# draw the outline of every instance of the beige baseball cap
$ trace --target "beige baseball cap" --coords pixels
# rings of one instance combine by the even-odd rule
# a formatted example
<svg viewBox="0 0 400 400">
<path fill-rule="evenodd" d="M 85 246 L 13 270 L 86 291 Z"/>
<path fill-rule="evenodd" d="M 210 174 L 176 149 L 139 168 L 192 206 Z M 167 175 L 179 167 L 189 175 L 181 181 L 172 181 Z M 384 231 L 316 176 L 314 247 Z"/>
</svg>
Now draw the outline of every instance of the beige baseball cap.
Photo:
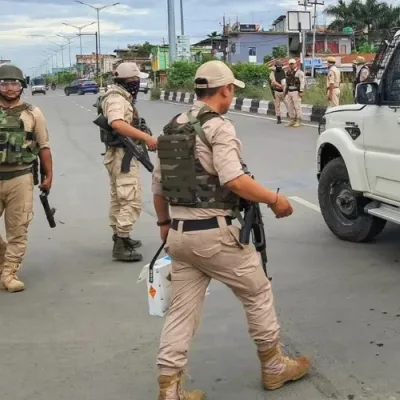
<svg viewBox="0 0 400 400">
<path fill-rule="evenodd" d="M 296 64 L 296 60 L 294 59 L 290 59 L 289 62 L 289 64 Z"/>
<path fill-rule="evenodd" d="M 141 73 L 139 68 L 136 63 L 132 62 L 124 62 L 119 65 L 118 66 L 115 71 L 115 75 L 119 78 L 125 78 L 140 77 Z"/>
<path fill-rule="evenodd" d="M 232 71 L 226 64 L 221 61 L 214 60 L 205 63 L 199 67 L 195 75 L 195 79 L 202 78 L 207 80 L 207 84 L 195 84 L 195 88 L 214 88 L 221 87 L 226 85 L 233 84 L 240 88 L 245 88 L 245 83 L 241 81 L 236 79 Z"/>
</svg>

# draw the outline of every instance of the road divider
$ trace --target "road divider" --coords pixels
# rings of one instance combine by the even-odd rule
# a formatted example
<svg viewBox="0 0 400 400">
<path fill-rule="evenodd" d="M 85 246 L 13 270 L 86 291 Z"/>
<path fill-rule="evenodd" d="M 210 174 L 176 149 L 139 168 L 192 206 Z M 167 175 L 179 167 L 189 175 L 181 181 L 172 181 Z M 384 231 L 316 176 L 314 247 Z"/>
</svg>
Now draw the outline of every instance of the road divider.
<svg viewBox="0 0 400 400">
<path fill-rule="evenodd" d="M 232 110 L 250 113 L 262 115 L 275 115 L 275 107 L 273 101 L 258 100 L 238 97 L 234 97 L 229 110 Z M 192 103 L 198 99 L 195 93 L 181 92 L 161 91 L 160 100 L 164 101 L 188 104 L 194 104 Z M 327 108 L 326 106 L 320 106 L 303 104 L 302 107 L 303 121 L 315 122 L 319 122 L 321 118 L 325 113 Z M 288 116 L 287 109 L 282 102 L 281 107 L 282 116 Z"/>
</svg>

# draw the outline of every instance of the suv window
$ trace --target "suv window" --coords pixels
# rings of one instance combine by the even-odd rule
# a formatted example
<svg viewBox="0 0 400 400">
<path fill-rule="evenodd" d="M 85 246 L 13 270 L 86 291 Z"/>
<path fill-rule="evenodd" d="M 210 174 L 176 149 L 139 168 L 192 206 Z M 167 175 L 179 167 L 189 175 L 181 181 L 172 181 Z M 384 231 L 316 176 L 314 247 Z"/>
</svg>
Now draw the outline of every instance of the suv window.
<svg viewBox="0 0 400 400">
<path fill-rule="evenodd" d="M 400 102 L 400 45 L 398 45 L 396 51 L 394 52 L 393 57 L 389 65 L 386 73 L 383 80 L 383 94 L 385 102 Z"/>
</svg>

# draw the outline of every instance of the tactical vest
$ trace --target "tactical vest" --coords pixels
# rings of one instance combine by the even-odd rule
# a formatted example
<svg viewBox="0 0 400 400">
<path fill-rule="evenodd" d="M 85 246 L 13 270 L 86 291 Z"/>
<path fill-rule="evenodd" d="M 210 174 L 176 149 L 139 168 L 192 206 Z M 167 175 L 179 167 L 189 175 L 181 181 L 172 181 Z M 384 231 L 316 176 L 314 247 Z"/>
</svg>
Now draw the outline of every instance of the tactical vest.
<svg viewBox="0 0 400 400">
<path fill-rule="evenodd" d="M 120 139 L 117 133 L 113 131 L 110 132 L 100 128 L 100 138 L 101 142 L 105 144 L 106 147 L 115 147 L 126 148 L 125 144 Z M 98 98 L 96 103 L 97 109 L 98 114 L 103 114 L 103 110 L 101 105 L 106 97 L 111 94 L 117 94 L 121 96 L 123 95 L 119 91 L 115 90 L 108 90 L 106 94 Z M 133 116 L 132 120 L 130 124 L 133 127 L 137 128 L 135 124 L 137 120 L 138 113 L 135 106 L 132 103 L 133 111 Z M 138 145 L 142 144 L 140 140 L 132 140 Z"/>
<path fill-rule="evenodd" d="M 14 165 L 31 164 L 36 160 L 39 153 L 40 148 L 36 141 L 36 135 L 32 132 L 26 132 L 24 128 L 24 124 L 20 117 L 21 113 L 26 110 L 32 111 L 32 107 L 29 103 L 25 103 L 10 109 L 4 109 L 0 107 L 0 165 Z"/>
<path fill-rule="evenodd" d="M 282 84 L 282 80 L 286 78 L 285 77 L 286 75 L 284 70 L 282 68 L 280 71 L 276 71 L 275 69 L 274 74 L 275 80 L 280 84 Z M 283 89 L 276 87 L 274 87 L 274 90 L 278 92 L 283 92 Z"/>
<path fill-rule="evenodd" d="M 297 71 L 298 70 L 293 71 L 289 70 L 286 74 L 286 84 L 288 88 L 289 91 L 300 91 L 300 79 L 295 75 Z"/>
<path fill-rule="evenodd" d="M 194 208 L 233 209 L 238 207 L 240 198 L 234 193 L 220 185 L 218 176 L 209 174 L 202 166 L 196 155 L 196 137 L 199 136 L 200 140 L 212 151 L 212 146 L 208 141 L 202 128 L 205 123 L 213 118 L 221 116 L 204 106 L 196 118 L 192 115 L 190 111 L 186 114 L 190 122 L 179 124 L 177 120 L 180 114 L 173 118 L 163 129 L 163 134 L 159 136 L 157 149 L 161 168 L 161 181 L 162 191 L 171 206 L 184 206 Z"/>
</svg>

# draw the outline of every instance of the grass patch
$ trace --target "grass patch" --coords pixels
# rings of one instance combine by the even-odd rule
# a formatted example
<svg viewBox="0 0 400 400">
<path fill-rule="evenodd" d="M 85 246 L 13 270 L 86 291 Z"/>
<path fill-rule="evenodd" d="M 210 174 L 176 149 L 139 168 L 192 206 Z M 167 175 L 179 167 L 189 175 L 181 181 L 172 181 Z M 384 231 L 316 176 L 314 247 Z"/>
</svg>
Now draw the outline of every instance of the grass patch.
<svg viewBox="0 0 400 400">
<path fill-rule="evenodd" d="M 160 100 L 161 94 L 161 88 L 158 86 L 156 85 L 152 87 L 150 93 L 150 99 L 153 100 Z"/>
<path fill-rule="evenodd" d="M 326 77 L 318 77 L 316 80 L 314 85 L 306 87 L 302 103 L 319 106 L 327 106 L 328 104 L 327 96 Z M 261 86 L 247 84 L 244 89 L 235 88 L 235 97 L 247 98 L 251 99 L 273 101 L 273 97 L 270 89 L 268 86 L 265 88 Z M 347 80 L 341 84 L 340 104 L 342 105 L 354 103 L 353 96 L 353 86 L 352 82 Z M 177 86 L 169 84 L 165 85 L 164 90 L 184 92 L 193 92 L 193 82 L 191 78 L 182 86 Z"/>
</svg>

